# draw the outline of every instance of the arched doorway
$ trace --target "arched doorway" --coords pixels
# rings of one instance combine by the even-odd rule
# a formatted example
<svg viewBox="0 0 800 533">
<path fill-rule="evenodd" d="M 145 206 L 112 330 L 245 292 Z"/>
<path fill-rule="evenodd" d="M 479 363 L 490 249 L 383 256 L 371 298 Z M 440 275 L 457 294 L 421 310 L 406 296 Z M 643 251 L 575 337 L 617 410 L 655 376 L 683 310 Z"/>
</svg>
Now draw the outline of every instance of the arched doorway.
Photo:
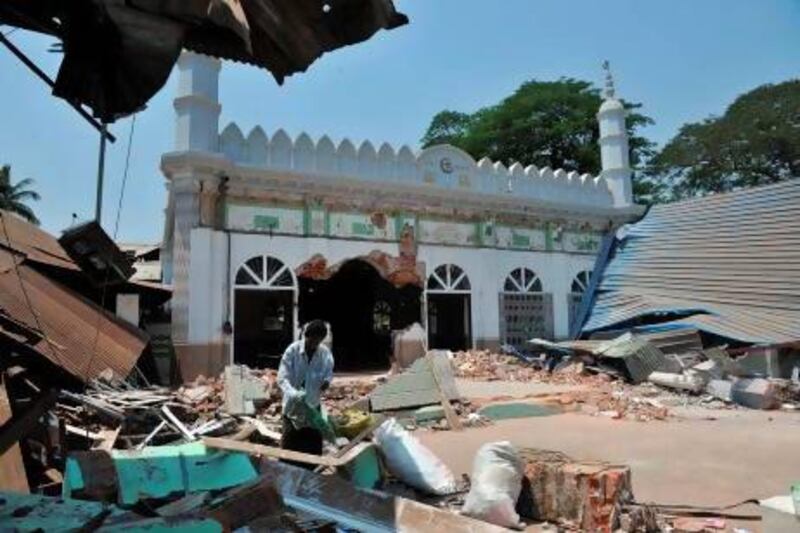
<svg viewBox="0 0 800 533">
<path fill-rule="evenodd" d="M 452 264 L 446 264 L 436 267 L 428 279 L 426 290 L 427 299 L 429 347 L 433 349 L 465 350 L 471 348 L 472 343 L 471 332 L 471 283 L 465 272 L 459 266 Z"/>
<path fill-rule="evenodd" d="M 397 288 L 381 276 L 376 268 L 361 259 L 353 259 L 342 264 L 329 279 L 313 279 L 299 276 L 298 318 L 302 324 L 317 318 L 327 321 L 331 327 L 333 343 L 332 348 L 337 369 L 389 368 L 392 331 L 400 329 L 420 320 L 420 304 L 421 288 L 413 285 L 407 285 Z"/>
<path fill-rule="evenodd" d="M 530 269 L 522 267 L 511 271 L 504 280 L 503 289 L 499 295 L 500 314 L 499 312 L 501 342 L 521 349 L 526 347 L 527 341 L 533 338 L 542 338 L 549 339 L 553 337 L 553 320 L 552 295 L 544 292 L 542 283 L 537 274 Z"/>
<path fill-rule="evenodd" d="M 281 355 L 294 338 L 294 316 L 295 282 L 292 273 L 284 263 L 272 256 L 260 255 L 251 258 L 238 268 L 234 281 L 234 332 L 234 361 L 239 364 L 245 364 L 252 367 L 277 366 Z"/>
</svg>

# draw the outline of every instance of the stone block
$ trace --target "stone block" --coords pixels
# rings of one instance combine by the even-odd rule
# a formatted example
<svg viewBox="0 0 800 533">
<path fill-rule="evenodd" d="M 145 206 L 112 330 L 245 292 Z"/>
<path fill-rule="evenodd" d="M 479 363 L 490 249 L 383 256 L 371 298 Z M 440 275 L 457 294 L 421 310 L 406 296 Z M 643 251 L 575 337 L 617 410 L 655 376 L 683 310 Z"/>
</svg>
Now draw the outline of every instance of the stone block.
<svg viewBox="0 0 800 533">
<path fill-rule="evenodd" d="M 576 461 L 559 452 L 531 449 L 524 449 L 519 452 L 525 468 L 525 480 L 519 508 L 520 513 L 525 517 L 559 523 L 567 522 L 582 531 L 612 532 L 618 527 L 623 505 L 633 499 L 630 467 L 595 461 Z"/>
<path fill-rule="evenodd" d="M 735 403 L 755 409 L 774 409 L 780 406 L 777 387 L 769 380 L 756 378 L 758 379 L 740 379 L 735 382 L 732 388 L 732 398 Z"/>
<path fill-rule="evenodd" d="M 716 398 L 728 402 L 733 402 L 732 393 L 734 382 L 729 380 L 715 379 L 711 379 L 707 384 L 705 389 L 707 393 Z"/>
<path fill-rule="evenodd" d="M 755 409 L 774 409 L 780 406 L 782 399 L 781 389 L 776 382 L 767 379 L 757 378 L 753 379 L 742 378 L 729 380 L 710 380 L 706 387 L 706 392 L 719 399 Z"/>
</svg>

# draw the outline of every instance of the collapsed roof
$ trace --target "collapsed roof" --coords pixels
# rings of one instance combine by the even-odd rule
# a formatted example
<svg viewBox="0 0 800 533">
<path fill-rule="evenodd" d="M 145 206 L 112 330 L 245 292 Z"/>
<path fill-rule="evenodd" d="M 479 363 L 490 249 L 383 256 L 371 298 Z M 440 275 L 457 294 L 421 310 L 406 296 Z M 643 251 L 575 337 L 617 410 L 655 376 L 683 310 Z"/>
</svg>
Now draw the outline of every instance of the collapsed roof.
<svg viewBox="0 0 800 533">
<path fill-rule="evenodd" d="M 671 204 L 654 206 L 641 221 L 628 227 L 617 240 L 612 257 L 601 273 L 588 317 L 582 329 L 585 334 L 599 330 L 658 323 L 662 326 L 693 327 L 710 334 L 745 343 L 770 344 L 788 343 L 800 339 L 800 178 L 778 184 Z"/>
<path fill-rule="evenodd" d="M 408 23 L 407 17 L 395 11 L 392 0 L 125 0 L 72 0 L 68 2 L 53 0 L 6 0 L 0 4 L 0 24 L 7 24 L 55 36 L 63 42 L 64 56 L 54 88 L 54 95 L 91 107 L 96 116 L 107 122 L 139 110 L 165 83 L 182 48 L 218 57 L 255 65 L 269 70 L 280 84 L 287 75 L 303 71 L 325 52 L 368 39 L 381 28 L 390 29 Z"/>
<path fill-rule="evenodd" d="M 78 267 L 72 262 L 53 236 L 7 212 L 0 210 L 1 229 L 0 234 L 0 340 L 23 345 L 85 383 L 107 369 L 122 377 L 130 373 L 146 345 L 148 338 L 146 334 L 60 283 L 53 277 L 57 271 L 78 272 Z"/>
</svg>

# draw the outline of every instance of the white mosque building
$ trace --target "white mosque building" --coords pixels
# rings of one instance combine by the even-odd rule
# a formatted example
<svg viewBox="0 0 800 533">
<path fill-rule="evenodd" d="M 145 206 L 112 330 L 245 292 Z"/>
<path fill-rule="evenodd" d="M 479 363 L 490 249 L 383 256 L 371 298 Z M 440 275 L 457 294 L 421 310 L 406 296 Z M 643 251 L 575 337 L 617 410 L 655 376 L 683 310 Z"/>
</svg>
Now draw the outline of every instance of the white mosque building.
<svg viewBox="0 0 800 533">
<path fill-rule="evenodd" d="M 258 126 L 246 134 L 233 122 L 220 131 L 218 90 L 220 61 L 187 52 L 179 60 L 175 147 L 161 158 L 168 191 L 163 259 L 164 282 L 173 284 L 172 333 L 182 368 L 209 375 L 231 361 L 264 366 L 275 360 L 308 320 L 321 317 L 332 325 L 334 354 L 339 368 L 387 365 L 390 333 L 418 321 L 427 331 L 430 348 L 460 349 L 522 343 L 530 337 L 563 338 L 568 334 L 570 319 L 585 288 L 604 235 L 643 212 L 633 202 L 624 108 L 609 83 L 599 114 L 602 172 L 597 176 L 547 168 L 474 159 L 460 149 L 443 144 L 419 151 L 403 146 L 317 137 L 302 133 L 293 138 L 282 130 L 267 132 Z"/>
</svg>

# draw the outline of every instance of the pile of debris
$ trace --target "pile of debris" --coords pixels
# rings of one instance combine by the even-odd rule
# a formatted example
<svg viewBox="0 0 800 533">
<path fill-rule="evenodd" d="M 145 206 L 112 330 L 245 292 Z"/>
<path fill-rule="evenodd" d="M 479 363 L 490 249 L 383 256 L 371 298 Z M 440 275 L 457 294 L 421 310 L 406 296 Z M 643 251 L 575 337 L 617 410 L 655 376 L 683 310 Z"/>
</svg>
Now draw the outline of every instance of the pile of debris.
<svg viewBox="0 0 800 533">
<path fill-rule="evenodd" d="M 78 393 L 62 390 L 54 412 L 64 424 L 66 433 L 74 440 L 84 438 L 89 448 L 114 449 L 141 449 L 146 446 L 194 441 L 203 436 L 233 434 L 250 424 L 246 419 L 247 415 L 256 415 L 264 421 L 277 425 L 280 405 L 274 370 L 251 370 L 244 367 L 228 367 L 223 375 L 217 378 L 199 377 L 191 384 L 175 389 L 160 387 L 135 387 L 123 380 L 116 379 L 109 373 L 92 380 L 82 392 Z"/>
<path fill-rule="evenodd" d="M 359 379 L 355 379 L 343 381 L 334 381 L 324 395 L 323 399 L 323 403 L 328 412 L 334 415 L 339 415 L 351 409 L 355 406 L 365 407 L 363 402 L 379 384 L 386 381 L 386 378 L 381 377 L 374 379 L 367 380 Z"/>
<path fill-rule="evenodd" d="M 581 412 L 593 415 L 644 421 L 665 419 L 670 413 L 670 408 L 692 406 L 721 409 L 744 407 L 760 409 L 800 409 L 800 380 L 795 369 L 792 379 L 765 376 L 762 361 L 768 357 L 763 348 L 754 348 L 739 354 L 743 356 L 735 360 L 725 347 L 704 348 L 697 332 L 676 331 L 653 334 L 625 334 L 608 339 L 554 343 L 538 339 L 531 341 L 537 354 L 503 353 L 480 350 L 454 353 L 453 366 L 457 377 L 486 381 L 536 382 L 572 386 L 576 389 L 558 395 L 560 404 L 578 406 Z"/>
</svg>

